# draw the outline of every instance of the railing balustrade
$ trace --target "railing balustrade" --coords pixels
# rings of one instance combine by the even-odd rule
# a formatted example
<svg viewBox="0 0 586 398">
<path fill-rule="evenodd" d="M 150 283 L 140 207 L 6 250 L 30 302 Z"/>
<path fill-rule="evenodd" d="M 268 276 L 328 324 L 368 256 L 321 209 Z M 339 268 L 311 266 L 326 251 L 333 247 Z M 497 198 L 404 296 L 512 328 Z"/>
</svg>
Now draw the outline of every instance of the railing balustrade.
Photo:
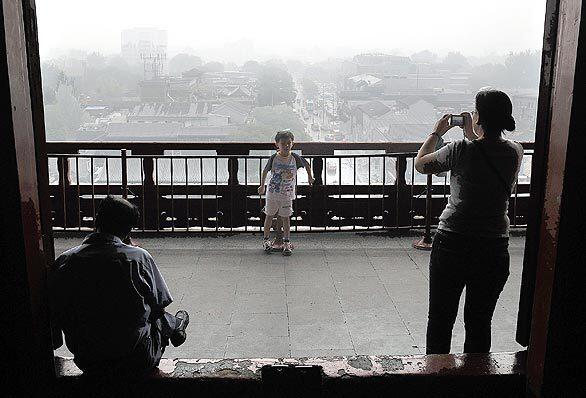
<svg viewBox="0 0 586 398">
<path fill-rule="evenodd" d="M 139 230 L 182 233 L 223 232 L 256 232 L 262 228 L 262 209 L 264 200 L 257 193 L 261 172 L 275 146 L 270 143 L 192 143 L 180 142 L 158 143 L 126 142 L 51 142 L 47 144 L 49 167 L 53 230 L 91 230 L 94 226 L 96 210 L 101 199 L 110 194 L 122 196 L 139 207 L 141 214 Z M 420 143 L 309 143 L 296 143 L 295 149 L 309 160 L 315 177 L 315 184 L 309 187 L 304 170 L 299 171 L 297 193 L 291 225 L 293 231 L 368 230 L 406 230 L 426 227 L 426 208 L 431 212 L 428 223 L 435 225 L 449 195 L 448 176 L 434 176 L 428 185 L 426 177 L 415 172 L 413 160 Z M 509 216 L 513 227 L 525 227 L 530 188 L 527 167 L 522 167 L 522 174 L 510 201 Z M 523 143 L 526 154 L 525 164 L 530 166 L 532 143 Z"/>
</svg>

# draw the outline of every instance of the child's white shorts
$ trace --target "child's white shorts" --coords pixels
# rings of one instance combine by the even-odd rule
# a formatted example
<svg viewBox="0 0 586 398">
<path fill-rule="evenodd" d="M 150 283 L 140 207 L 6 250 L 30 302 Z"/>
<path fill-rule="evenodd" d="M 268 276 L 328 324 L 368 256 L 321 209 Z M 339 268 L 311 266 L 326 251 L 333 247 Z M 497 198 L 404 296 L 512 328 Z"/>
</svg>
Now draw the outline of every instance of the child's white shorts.
<svg viewBox="0 0 586 398">
<path fill-rule="evenodd" d="M 275 199 L 270 199 L 266 201 L 265 206 L 263 210 L 264 213 L 269 216 L 273 216 L 278 215 L 282 217 L 290 217 L 292 214 L 292 199 L 281 199 L 273 200 Z"/>
</svg>

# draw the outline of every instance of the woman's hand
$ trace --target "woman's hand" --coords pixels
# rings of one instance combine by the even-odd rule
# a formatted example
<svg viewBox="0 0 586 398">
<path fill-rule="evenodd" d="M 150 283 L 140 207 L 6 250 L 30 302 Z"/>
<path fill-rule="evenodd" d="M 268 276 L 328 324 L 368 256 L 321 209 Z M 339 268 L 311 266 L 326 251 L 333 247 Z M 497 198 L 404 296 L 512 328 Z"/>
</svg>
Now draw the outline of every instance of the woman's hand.
<svg viewBox="0 0 586 398">
<path fill-rule="evenodd" d="M 473 126 L 472 115 L 468 112 L 464 112 L 460 114 L 462 115 L 464 119 L 464 126 L 463 124 L 462 128 L 464 131 L 464 135 L 467 139 L 472 140 L 474 140 L 478 138 L 476 134 L 474 133 Z"/>
<path fill-rule="evenodd" d="M 260 186 L 259 185 L 257 192 L 258 190 L 259 195 L 261 195 L 265 194 L 265 186 L 264 184 Z"/>
<path fill-rule="evenodd" d="M 442 118 L 437 121 L 434 127 L 433 133 L 442 136 L 450 129 L 454 126 L 449 125 L 450 114 L 446 114 L 441 117 Z"/>
</svg>

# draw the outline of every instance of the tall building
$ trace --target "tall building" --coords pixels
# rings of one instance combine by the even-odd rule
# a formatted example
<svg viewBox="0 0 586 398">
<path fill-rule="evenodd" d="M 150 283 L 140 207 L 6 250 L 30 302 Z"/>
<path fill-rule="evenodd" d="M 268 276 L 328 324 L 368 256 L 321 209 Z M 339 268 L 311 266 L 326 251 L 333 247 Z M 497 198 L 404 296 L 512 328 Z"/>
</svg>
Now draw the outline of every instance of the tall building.
<svg viewBox="0 0 586 398">
<path fill-rule="evenodd" d="M 167 30 L 155 28 L 133 28 L 121 31 L 121 56 L 128 62 L 132 64 L 144 64 L 145 68 L 145 77 L 149 78 L 159 76 L 167 72 L 167 59 L 168 37 Z"/>
</svg>

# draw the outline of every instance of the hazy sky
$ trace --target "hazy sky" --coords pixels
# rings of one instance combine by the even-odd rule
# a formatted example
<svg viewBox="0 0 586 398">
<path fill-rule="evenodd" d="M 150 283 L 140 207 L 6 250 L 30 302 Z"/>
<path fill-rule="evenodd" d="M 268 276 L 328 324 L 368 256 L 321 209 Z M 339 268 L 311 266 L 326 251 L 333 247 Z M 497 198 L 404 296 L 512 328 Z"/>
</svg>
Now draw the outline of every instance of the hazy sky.
<svg viewBox="0 0 586 398">
<path fill-rule="evenodd" d="M 388 51 L 408 55 L 416 51 L 428 49 L 441 54 L 451 50 L 460 51 L 467 55 L 483 56 L 498 53 L 541 48 L 545 5 L 545 0 L 378 0 L 347 1 L 343 0 L 230 0 L 208 1 L 180 0 L 37 0 L 39 35 L 41 55 L 44 59 L 71 48 L 102 52 L 107 54 L 120 52 L 120 33 L 123 29 L 137 27 L 156 27 L 168 30 L 170 56 L 185 48 L 191 48 L 195 54 L 213 54 L 228 60 L 230 52 L 250 52 L 251 57 L 296 56 L 307 59 L 371 51 Z"/>
</svg>

